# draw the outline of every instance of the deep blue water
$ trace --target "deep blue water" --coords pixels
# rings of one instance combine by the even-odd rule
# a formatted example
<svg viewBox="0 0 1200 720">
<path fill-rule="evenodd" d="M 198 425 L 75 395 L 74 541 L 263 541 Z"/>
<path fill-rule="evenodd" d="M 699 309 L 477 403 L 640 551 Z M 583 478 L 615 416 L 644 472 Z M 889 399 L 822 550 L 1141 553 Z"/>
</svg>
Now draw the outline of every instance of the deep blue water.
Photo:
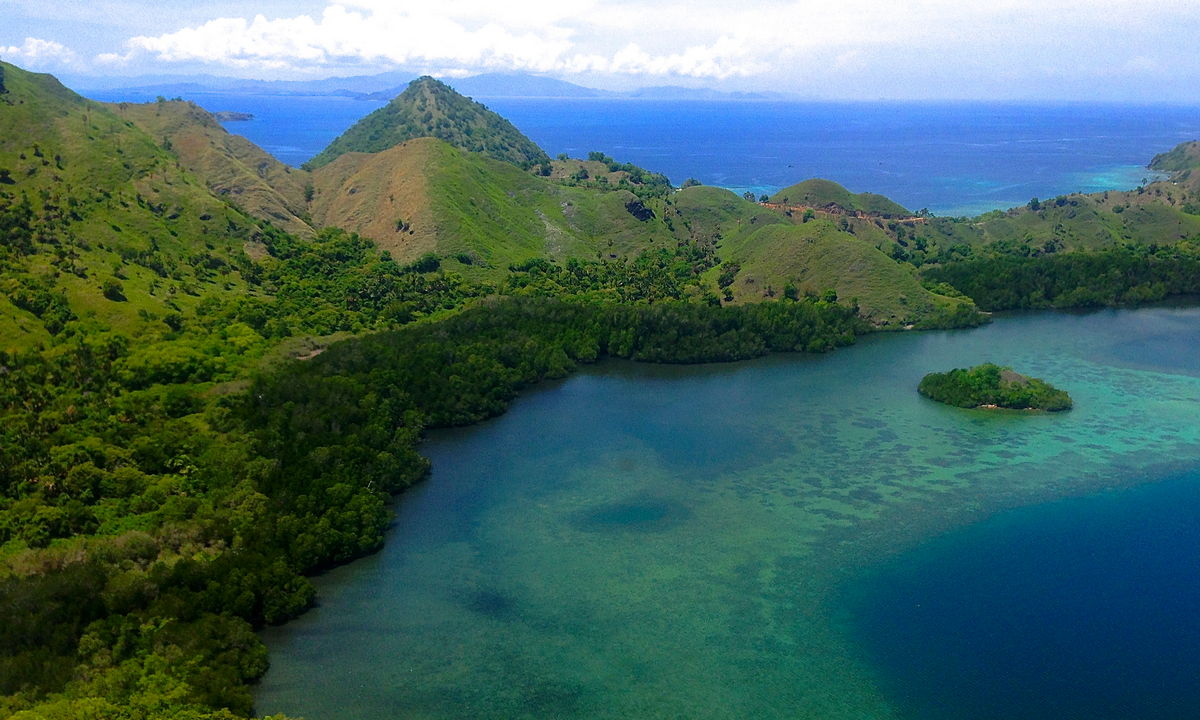
<svg viewBox="0 0 1200 720">
<path fill-rule="evenodd" d="M 813 176 L 836 180 L 855 191 L 881 192 L 913 210 L 924 207 L 943 215 L 975 214 L 1061 194 L 1132 188 L 1150 174 L 1144 168 L 1153 156 L 1185 140 L 1200 138 L 1200 107 L 1097 104 L 1030 105 L 985 103 L 910 103 L 888 102 L 834 103 L 523 99 L 505 98 L 486 101 L 552 155 L 582 156 L 593 149 L 668 175 L 676 185 L 690 177 L 739 191 L 769 192 Z M 289 164 L 300 165 L 361 117 L 382 104 L 345 98 L 213 94 L 189 97 L 207 109 L 252 112 L 256 120 L 227 124 Z M 115 93 L 94 93 L 95 99 L 145 101 L 153 98 Z"/>
<path fill-rule="evenodd" d="M 924 720 L 1128 720 L 1193 720 L 1200 716 L 1200 470 L 1149 485 L 1011 511 L 930 542 L 879 568 L 848 591 L 850 611 L 870 659 L 905 717 Z"/>
<path fill-rule="evenodd" d="M 363 116 L 383 105 L 383 103 L 339 97 L 280 96 L 208 93 L 200 93 L 184 97 L 212 112 L 227 111 L 246 112 L 255 115 L 254 120 L 224 123 L 231 133 L 245 136 L 281 161 L 297 167 L 312 157 Z M 107 102 L 152 102 L 154 97 L 143 94 L 118 91 L 88 93 L 89 98 Z"/>
</svg>

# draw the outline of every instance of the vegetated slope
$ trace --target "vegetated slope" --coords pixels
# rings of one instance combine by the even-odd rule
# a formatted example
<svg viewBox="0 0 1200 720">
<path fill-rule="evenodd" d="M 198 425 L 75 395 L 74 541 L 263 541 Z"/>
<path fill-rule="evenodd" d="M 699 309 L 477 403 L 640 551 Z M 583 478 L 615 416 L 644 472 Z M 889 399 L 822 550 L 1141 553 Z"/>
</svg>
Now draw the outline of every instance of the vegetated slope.
<svg viewBox="0 0 1200 720">
<path fill-rule="evenodd" d="M 431 251 L 467 273 L 497 279 L 513 264 L 540 257 L 563 261 L 573 258 L 594 259 L 599 255 L 615 258 L 674 243 L 676 237 L 663 219 L 664 199 L 641 199 L 626 190 L 602 190 L 568 187 L 474 152 L 469 154 L 433 138 L 418 138 L 379 153 L 349 153 L 313 172 L 314 194 L 311 212 L 316 223 L 349 229 L 369 237 L 402 262 L 410 262 Z"/>
<path fill-rule="evenodd" d="M 989 213 L 975 219 L 937 219 L 918 227 L 890 249 L 893 256 L 919 266 L 930 281 L 952 285 L 987 309 L 1106 306 L 1157 300 L 1172 294 L 1198 292 L 1200 282 L 1200 174 L 1196 174 L 1200 145 L 1185 143 L 1155 158 L 1151 166 L 1172 172 L 1169 177 L 1129 191 L 1066 195 L 1047 200 L 1033 199 L 1024 207 Z"/>
<path fill-rule="evenodd" d="M 882 195 L 867 192 L 856 194 L 835 182 L 823 179 L 809 179 L 781 190 L 771 196 L 769 201 L 774 204 L 789 206 L 809 207 L 818 209 L 835 208 L 851 212 L 860 212 L 887 217 L 900 217 L 913 215 L 910 211 Z"/>
<path fill-rule="evenodd" d="M 994 212 L 980 217 L 966 229 L 969 236 L 974 233 L 978 244 L 1002 244 L 1025 248 L 1028 254 L 1045 254 L 1064 251 L 1099 249 L 1127 242 L 1150 242 L 1172 244 L 1200 233 L 1200 216 L 1186 209 L 1200 210 L 1200 206 L 1187 207 L 1195 201 L 1194 194 L 1184 187 L 1169 181 L 1160 181 L 1137 190 L 1060 196 L 1046 201 L 1039 201 L 1005 212 Z"/>
<path fill-rule="evenodd" d="M 1152 170 L 1169 173 L 1184 173 L 1200 167 L 1200 141 L 1188 141 L 1178 145 L 1170 151 L 1156 155 L 1151 161 L 1148 167 Z"/>
<path fill-rule="evenodd" d="M 1127 191 L 1106 191 L 1092 194 L 1072 193 L 1048 199 L 1033 198 L 1025 205 L 1003 211 L 993 211 L 974 218 L 927 218 L 906 228 L 890 221 L 885 222 L 891 242 L 881 242 L 878 246 L 893 257 L 920 266 L 932 263 L 947 263 L 990 255 L 1036 257 L 1080 251 L 1095 252 L 1131 244 L 1172 246 L 1200 237 L 1200 143 L 1191 142 L 1155 157 L 1150 166 L 1153 170 L 1170 173 L 1170 177 Z"/>
<path fill-rule="evenodd" d="M 416 80 L 402 93 L 385 106 L 365 117 L 332 142 L 329 146 L 305 165 L 313 170 L 327 164 L 346 152 L 379 152 L 415 138 L 434 137 L 465 150 L 478 153 L 525 168 L 550 160 L 545 153 L 504 118 L 431 77 L 423 77 Z"/>
<path fill-rule="evenodd" d="M 962 299 L 934 294 L 922 286 L 914 268 L 896 263 L 870 244 L 839 230 L 829 221 L 816 220 L 802 225 L 771 225 L 723 244 L 721 255 L 727 266 L 736 265 L 738 269 L 731 285 L 734 298 L 745 301 L 797 294 L 827 295 L 830 290 L 839 301 L 855 304 L 863 318 L 879 328 L 925 327 L 979 323 L 973 304 Z"/>
<path fill-rule="evenodd" d="M 722 189 L 699 186 L 680 190 L 674 202 L 688 231 L 714 241 L 722 264 L 708 273 L 721 289 L 728 303 L 760 302 L 780 297 L 813 296 L 835 298 L 843 304 L 857 304 L 860 316 L 878 328 L 891 328 L 978 324 L 981 320 L 970 301 L 936 294 L 922 287 L 914 267 L 893 261 L 871 243 L 842 230 L 832 219 L 818 218 L 809 221 L 772 210 Z"/>
<path fill-rule="evenodd" d="M 150 136 L 100 105 L 81 99 L 50 78 L 2 65 L 6 93 L 0 96 L 0 282 L 5 313 L 0 356 L 0 660 L 0 717 L 231 719 L 252 714 L 251 683 L 265 671 L 268 659 L 253 625 L 283 621 L 309 606 L 314 589 L 302 575 L 377 548 L 388 520 L 387 493 L 417 479 L 427 464 L 410 451 L 419 436 L 419 417 L 393 417 L 373 428 L 336 426 L 329 436 L 317 433 L 323 420 L 336 416 L 344 389 L 313 399 L 322 410 L 296 424 L 303 437 L 337 437 L 342 446 L 305 463 L 319 476 L 277 472 L 281 458 L 259 442 L 258 430 L 231 414 L 231 402 L 266 352 L 301 335 L 389 328 L 453 308 L 483 292 L 444 275 L 401 267 L 364 240 L 335 230 L 303 240 L 253 221 L 215 196 Z M 401 445 L 369 454 L 369 461 L 387 464 L 376 477 L 354 471 L 359 436 Z M 355 396 L 356 408 L 373 403 Z"/>
<path fill-rule="evenodd" d="M 34 74 L 2 63 L 6 93 L 0 96 L 0 263 L 3 291 L 0 295 L 0 349 L 27 347 L 50 338 L 72 319 L 93 319 L 128 333 L 166 330 L 165 320 L 198 304 L 202 295 L 215 287 L 234 292 L 246 289 L 240 273 L 245 259 L 242 247 L 256 231 L 255 222 L 217 198 L 149 136 L 102 105 L 81 98 L 48 75 Z"/>
<path fill-rule="evenodd" d="M 681 190 L 674 196 L 674 206 L 682 222 L 693 237 L 706 239 L 718 244 L 723 240 L 737 239 L 768 225 L 791 225 L 789 218 L 784 214 L 749 201 L 725 189 L 708 186 L 692 186 Z"/>
<path fill-rule="evenodd" d="M 309 237 L 314 230 L 305 219 L 307 215 L 306 185 L 310 182 L 306 172 L 288 167 L 245 138 L 228 133 L 211 114 L 193 103 L 181 101 L 161 101 L 146 104 L 126 103 L 109 104 L 109 108 L 145 131 L 163 147 L 177 155 L 184 168 L 204 181 L 213 192 L 254 216 L 266 220 L 290 232 Z"/>
<path fill-rule="evenodd" d="M 620 163 L 603 152 L 591 151 L 586 159 L 574 159 L 562 154 L 549 164 L 541 163 L 536 170 L 540 176 L 552 178 L 560 183 L 576 187 L 588 187 L 601 190 L 624 189 L 635 193 L 642 197 L 662 197 L 673 189 L 668 178 L 664 174 L 652 172 L 629 163 Z"/>
</svg>

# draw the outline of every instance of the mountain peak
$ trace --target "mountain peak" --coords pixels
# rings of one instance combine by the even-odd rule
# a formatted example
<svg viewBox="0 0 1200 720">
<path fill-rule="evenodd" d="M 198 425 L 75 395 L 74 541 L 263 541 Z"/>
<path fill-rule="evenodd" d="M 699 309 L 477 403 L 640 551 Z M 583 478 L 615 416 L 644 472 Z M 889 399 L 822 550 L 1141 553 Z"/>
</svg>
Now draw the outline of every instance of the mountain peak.
<svg viewBox="0 0 1200 720">
<path fill-rule="evenodd" d="M 385 106 L 368 115 L 350 128 L 307 164 L 312 169 L 323 166 L 346 152 L 381 152 L 409 140 L 422 137 L 437 138 L 466 151 L 475 152 L 522 167 L 548 161 L 548 156 L 509 122 L 483 105 L 463 96 L 441 81 L 428 76 L 423 76 L 411 82 L 407 88 Z"/>
</svg>

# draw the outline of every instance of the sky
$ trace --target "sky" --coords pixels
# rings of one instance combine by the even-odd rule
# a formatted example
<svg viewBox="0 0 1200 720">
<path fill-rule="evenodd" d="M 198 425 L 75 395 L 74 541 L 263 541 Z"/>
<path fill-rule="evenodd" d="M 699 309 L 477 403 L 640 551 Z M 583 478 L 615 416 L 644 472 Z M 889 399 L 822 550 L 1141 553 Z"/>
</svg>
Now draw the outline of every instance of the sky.
<svg viewBox="0 0 1200 720">
<path fill-rule="evenodd" d="M 310 79 L 398 70 L 454 78 L 486 72 L 521 72 L 556 77 L 592 87 L 615 89 L 669 85 L 752 91 L 774 91 L 828 99 L 1030 99 L 1200 103 L 1200 0 L 914 0 L 685 0 L 508 0 L 259 0 L 199 2 L 147 0 L 0 0 L 0 58 L 23 67 L 75 77 L 208 74 L 264 79 Z"/>
</svg>

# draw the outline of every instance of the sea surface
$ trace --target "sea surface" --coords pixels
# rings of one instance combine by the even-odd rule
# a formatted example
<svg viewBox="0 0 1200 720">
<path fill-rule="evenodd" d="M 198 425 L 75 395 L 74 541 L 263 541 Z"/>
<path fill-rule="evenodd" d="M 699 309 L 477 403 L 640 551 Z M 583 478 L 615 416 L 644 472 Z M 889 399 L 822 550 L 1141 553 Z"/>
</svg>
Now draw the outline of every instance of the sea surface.
<svg viewBox="0 0 1200 720">
<path fill-rule="evenodd" d="M 970 331 L 879 334 L 827 355 L 782 355 L 736 364 L 665 366 L 610 361 L 526 391 L 505 415 L 473 427 L 433 433 L 422 449 L 433 461 L 432 477 L 396 500 L 396 520 L 383 551 L 317 578 L 320 607 L 264 635 L 273 663 L 257 693 L 257 711 L 309 718 L 820 718 L 827 720 L 1051 718 L 1169 720 L 1200 717 L 1200 386 L 1200 308 L 1165 306 L 1132 310 L 1011 315 Z M 1076 408 L 1063 414 L 957 409 L 921 398 L 914 389 L 924 373 L 988 361 L 1005 364 L 1069 390 Z"/>
<path fill-rule="evenodd" d="M 880 192 L 912 210 L 926 208 L 940 215 L 974 215 L 1068 193 L 1129 189 L 1154 176 L 1145 167 L 1154 156 L 1186 140 L 1200 139 L 1200 107 L 1162 105 L 869 102 L 748 102 L 498 98 L 485 101 L 549 153 L 581 157 L 594 150 L 666 175 L 677 185 L 689 178 L 743 192 L 768 193 L 811 177 L 834 179 L 856 192 Z M 305 162 L 361 117 L 382 106 L 380 102 L 338 97 L 264 96 L 204 93 L 186 97 L 211 111 L 229 110 L 253 113 L 255 120 L 226 123 L 227 130 L 243 135 L 292 166 Z M 152 101 L 153 97 L 115 92 L 92 93 L 96 100 Z"/>
</svg>

